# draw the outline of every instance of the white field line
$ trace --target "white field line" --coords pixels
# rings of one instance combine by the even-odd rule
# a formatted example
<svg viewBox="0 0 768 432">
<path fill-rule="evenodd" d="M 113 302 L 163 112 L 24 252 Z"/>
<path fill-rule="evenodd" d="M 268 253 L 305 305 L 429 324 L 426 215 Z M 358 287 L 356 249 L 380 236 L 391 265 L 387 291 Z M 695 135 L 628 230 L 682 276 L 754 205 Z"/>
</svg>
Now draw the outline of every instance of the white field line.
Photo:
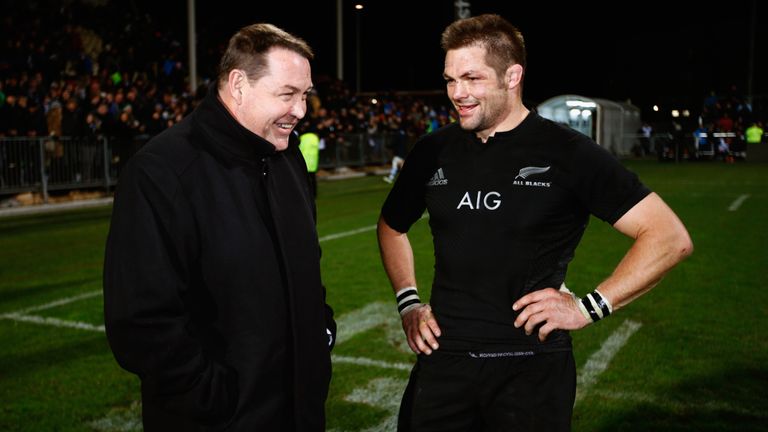
<svg viewBox="0 0 768 432">
<path fill-rule="evenodd" d="M 19 322 L 24 322 L 63 328 L 71 328 L 90 331 L 105 332 L 103 324 L 99 326 L 87 323 L 76 321 L 69 321 L 60 319 L 28 314 L 31 312 L 44 310 L 89 298 L 101 295 L 103 291 L 99 290 L 85 293 L 75 296 L 65 298 L 44 304 L 23 309 L 15 312 L 0 314 L 0 319 L 8 319 Z"/>
<path fill-rule="evenodd" d="M 52 308 L 77 301 L 88 298 L 97 296 L 102 294 L 102 290 L 97 290 L 74 296 L 65 298 L 41 305 L 31 307 L 21 310 L 14 312 L 17 314 L 27 314 L 30 312 L 43 310 Z"/>
<path fill-rule="evenodd" d="M 65 298 L 48 303 L 5 314 L 0 314 L 0 319 L 7 319 L 24 322 L 48 325 L 56 327 L 64 327 L 98 331 L 104 331 L 104 326 L 96 326 L 89 324 L 80 322 L 63 320 L 33 315 L 28 315 L 30 312 L 48 309 L 92 297 L 103 294 L 101 290 L 90 292 L 75 296 Z M 373 225 L 357 229 L 325 236 L 320 238 L 319 242 L 336 239 L 374 230 L 376 229 L 376 225 Z"/>
<path fill-rule="evenodd" d="M 595 389 L 593 395 L 609 399 L 654 405 L 663 409 L 677 412 L 686 411 L 698 411 L 711 413 L 718 412 L 723 412 L 747 416 L 762 418 L 768 418 L 768 413 L 759 409 L 757 410 L 735 405 L 723 400 L 690 400 L 685 401 L 673 400 L 663 396 L 659 397 L 652 394 L 637 392 L 624 392 Z"/>
<path fill-rule="evenodd" d="M 728 209 L 728 211 L 737 211 L 746 199 L 747 199 L 751 196 L 748 194 L 742 194 L 731 203 Z"/>
<path fill-rule="evenodd" d="M 336 318 L 338 331 L 336 336 L 337 344 L 341 344 L 352 338 L 358 334 L 387 323 L 389 320 L 396 320 L 396 307 L 394 303 L 388 304 L 384 302 L 378 301 L 369 304 L 359 309 L 348 312 Z"/>
<path fill-rule="evenodd" d="M 100 329 L 103 331 L 104 326 L 95 326 L 85 323 L 48 318 L 28 314 L 34 311 L 39 311 L 55 307 L 103 294 L 101 290 L 99 290 L 61 299 L 41 305 L 31 307 L 17 311 L 0 315 L 0 319 L 9 319 L 19 321 L 50 325 L 58 327 L 66 327 L 86 329 Z M 341 238 L 375 230 L 377 225 L 372 225 L 348 231 L 332 234 L 319 238 L 320 242 Z M 376 323 L 374 326 L 380 324 Z"/>
<path fill-rule="evenodd" d="M 388 416 L 380 423 L 369 428 L 365 429 L 360 432 L 389 432 L 397 430 L 397 425 L 398 413 L 403 392 L 407 385 L 407 380 L 403 379 L 381 378 L 376 378 L 371 381 L 364 387 L 355 389 L 343 399 L 350 402 L 365 404 L 388 412 Z"/>
<path fill-rule="evenodd" d="M 615 355 L 626 343 L 631 335 L 635 333 L 643 324 L 630 320 L 626 320 L 604 341 L 600 349 L 590 356 L 577 378 L 577 386 L 576 403 L 578 403 L 597 381 L 598 376 L 607 369 L 610 362 Z"/>
<path fill-rule="evenodd" d="M 141 406 L 140 402 L 136 401 L 127 407 L 114 408 L 103 418 L 92 421 L 86 424 L 94 430 L 102 432 L 143 432 L 142 418 L 141 411 Z"/>
<path fill-rule="evenodd" d="M 323 242 L 325 241 L 332 240 L 349 236 L 365 232 L 372 231 L 376 229 L 376 225 L 372 225 L 370 226 L 364 227 L 348 231 L 332 234 L 327 235 L 319 238 L 319 242 Z"/>
<path fill-rule="evenodd" d="M 596 381 L 598 376 L 606 369 L 610 360 L 641 325 L 631 321 L 627 321 L 605 341 L 601 349 L 590 357 L 579 377 L 579 392 L 577 396 L 577 402 Z M 27 315 L 28 312 L 44 310 L 103 294 L 101 291 L 94 291 L 66 298 L 14 312 L 0 315 L 0 319 L 8 319 L 24 322 L 93 331 L 104 332 L 104 327 L 81 322 L 60 320 L 55 318 Z M 360 310 L 351 312 L 339 318 L 340 333 L 337 337 L 337 343 L 341 343 L 361 332 L 385 323 L 390 314 L 388 305 L 380 302 L 370 304 Z M 384 406 L 391 409 L 398 406 L 401 392 L 391 390 L 404 388 L 406 381 L 382 379 L 372 381 L 367 389 L 358 389 L 347 397 L 349 401 L 368 403 L 375 406 Z M 349 364 L 407 371 L 413 366 L 406 363 L 397 363 L 359 357 L 339 356 L 334 355 L 331 360 L 336 363 Z M 320 242 L 341 238 L 375 230 L 377 225 L 373 225 L 344 232 L 329 235 L 319 238 Z M 372 431 L 389 430 L 396 418 L 394 413 L 388 417 L 385 422 L 370 429 Z M 134 425 L 135 419 L 131 418 L 128 422 L 120 418 L 119 423 Z M 390 395 L 386 402 L 380 400 L 384 395 Z M 429 217 L 425 214 L 422 218 Z"/>
<path fill-rule="evenodd" d="M 332 360 L 334 363 L 351 364 L 362 366 L 371 366 L 386 369 L 391 369 L 409 371 L 414 367 L 411 364 L 390 362 L 383 361 L 366 358 L 358 357 L 341 356 L 333 355 Z"/>
<path fill-rule="evenodd" d="M 46 325 L 62 328 L 71 328 L 83 330 L 94 331 L 103 333 L 105 329 L 103 325 L 99 326 L 87 323 L 75 321 L 70 321 L 47 317 L 32 315 L 26 315 L 15 313 L 10 313 L 1 315 L 0 318 L 10 319 L 19 322 L 23 322 Z"/>
<path fill-rule="evenodd" d="M 110 205 L 113 201 L 113 197 L 108 197 L 104 198 L 58 203 L 45 204 L 2 209 L 0 209 L 0 218 L 7 216 L 11 216 L 37 214 L 55 212 L 72 209 L 79 209 Z"/>
<path fill-rule="evenodd" d="M 372 225 L 348 231 L 332 234 L 327 235 L 319 238 L 318 242 L 322 242 L 350 236 L 370 231 L 375 231 L 378 225 Z M 428 214 L 425 213 L 420 219 L 424 219 L 428 217 Z"/>
</svg>

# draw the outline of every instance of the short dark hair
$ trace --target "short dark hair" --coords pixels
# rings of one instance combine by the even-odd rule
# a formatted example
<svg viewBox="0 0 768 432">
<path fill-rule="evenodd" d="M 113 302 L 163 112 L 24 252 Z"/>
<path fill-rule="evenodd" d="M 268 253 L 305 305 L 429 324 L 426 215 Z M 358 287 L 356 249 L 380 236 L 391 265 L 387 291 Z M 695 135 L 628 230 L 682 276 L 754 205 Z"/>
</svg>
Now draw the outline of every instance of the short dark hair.
<svg viewBox="0 0 768 432">
<path fill-rule="evenodd" d="M 500 78 L 504 76 L 508 67 L 516 63 L 526 69 L 526 50 L 523 35 L 518 29 L 502 17 L 495 14 L 484 14 L 455 21 L 446 28 L 441 37 L 441 47 L 446 51 L 477 45 L 485 48 L 487 52 L 486 59 L 487 64 L 495 70 Z"/>
<path fill-rule="evenodd" d="M 293 51 L 309 60 L 313 59 L 314 55 L 311 48 L 304 40 L 268 23 L 258 23 L 244 27 L 231 37 L 226 50 L 221 59 L 218 69 L 218 83 L 227 82 L 229 72 L 235 69 L 241 69 L 245 71 L 249 80 L 257 80 L 265 74 L 267 66 L 266 54 L 273 48 L 278 47 Z"/>
</svg>

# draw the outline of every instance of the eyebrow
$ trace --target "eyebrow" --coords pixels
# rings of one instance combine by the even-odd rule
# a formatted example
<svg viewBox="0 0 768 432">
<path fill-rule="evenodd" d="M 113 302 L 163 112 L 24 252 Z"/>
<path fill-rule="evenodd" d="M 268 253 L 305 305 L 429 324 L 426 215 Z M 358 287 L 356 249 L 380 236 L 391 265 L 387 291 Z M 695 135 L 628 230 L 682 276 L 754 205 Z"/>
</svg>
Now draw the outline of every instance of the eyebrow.
<svg viewBox="0 0 768 432">
<path fill-rule="evenodd" d="M 294 86 L 290 85 L 285 85 L 281 88 L 284 90 L 290 90 L 291 92 L 308 93 L 314 89 L 314 87 L 310 86 L 307 90 L 303 91 L 300 89 Z"/>
<path fill-rule="evenodd" d="M 483 75 L 479 72 L 475 70 L 470 70 L 466 72 L 465 72 L 460 75 L 460 78 L 465 78 L 471 75 L 478 75 L 482 76 Z M 444 72 L 443 77 L 447 79 L 454 79 L 454 78 Z"/>
</svg>

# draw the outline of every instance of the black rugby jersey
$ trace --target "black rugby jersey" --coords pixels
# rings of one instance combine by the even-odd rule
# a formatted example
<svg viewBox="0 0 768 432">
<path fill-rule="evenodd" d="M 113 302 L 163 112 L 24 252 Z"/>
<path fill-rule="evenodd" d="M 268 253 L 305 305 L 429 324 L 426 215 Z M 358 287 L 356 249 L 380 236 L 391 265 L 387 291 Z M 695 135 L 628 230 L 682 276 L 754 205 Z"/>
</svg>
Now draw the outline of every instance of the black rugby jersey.
<svg viewBox="0 0 768 432">
<path fill-rule="evenodd" d="M 612 155 L 586 136 L 531 112 L 518 127 L 506 132 L 498 132 L 483 144 L 473 133 L 462 130 L 458 124 L 448 125 L 420 139 L 408 156 L 401 172 L 382 208 L 382 216 L 390 227 L 404 234 L 428 209 L 435 254 L 435 272 L 430 303 L 442 332 L 439 342 L 442 350 L 499 353 L 517 355 L 571 349 L 570 337 L 566 331 L 554 331 L 542 344 L 535 333 L 527 337 L 523 328 L 516 329 L 513 323 L 518 313 L 512 310 L 513 302 L 529 292 L 548 287 L 558 288 L 565 279 L 567 267 L 587 225 L 591 213 L 611 225 L 651 191 Z"/>
</svg>

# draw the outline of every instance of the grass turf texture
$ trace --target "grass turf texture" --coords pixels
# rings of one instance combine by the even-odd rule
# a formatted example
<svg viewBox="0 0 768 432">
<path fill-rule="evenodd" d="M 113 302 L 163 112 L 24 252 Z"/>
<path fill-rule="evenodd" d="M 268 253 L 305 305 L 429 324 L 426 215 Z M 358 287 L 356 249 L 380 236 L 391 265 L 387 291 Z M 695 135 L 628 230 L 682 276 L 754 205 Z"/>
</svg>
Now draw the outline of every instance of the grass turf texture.
<svg viewBox="0 0 768 432">
<path fill-rule="evenodd" d="M 627 319 L 641 324 L 599 375 L 575 407 L 573 431 L 764 431 L 768 422 L 768 342 L 768 287 L 764 279 L 768 260 L 768 164 L 660 164 L 649 161 L 631 161 L 626 163 L 677 212 L 688 228 L 697 249 L 691 257 L 674 270 L 650 293 L 600 323 L 573 333 L 577 366 L 582 373 L 589 359 Z M 403 350 L 394 298 L 380 263 L 373 225 L 390 186 L 376 176 L 331 182 L 321 182 L 318 200 L 318 229 L 320 237 L 368 227 L 360 233 L 323 240 L 323 279 L 328 288 L 328 300 L 340 319 L 366 307 L 373 322 L 362 326 L 362 318 L 347 321 L 346 336 L 333 352 L 337 359 L 327 407 L 328 428 L 335 431 L 388 430 L 409 371 L 395 368 L 412 363 L 413 355 Z M 118 367 L 99 328 L 103 323 L 100 295 L 27 313 L 39 317 L 85 323 L 98 330 L 83 330 L 0 318 L 0 431 L 29 431 L 138 430 L 138 379 Z M 103 250 L 111 209 L 107 208 L 0 219 L 0 316 L 100 290 Z M 582 296 L 608 275 L 631 242 L 606 224 L 593 218 L 570 267 L 566 283 Z M 418 222 L 409 234 L 414 250 L 421 296 L 428 299 L 433 259 L 427 219 Z M 357 364 L 349 358 L 381 361 L 377 366 Z M 741 195 L 749 195 L 734 212 L 728 209 Z"/>
</svg>

